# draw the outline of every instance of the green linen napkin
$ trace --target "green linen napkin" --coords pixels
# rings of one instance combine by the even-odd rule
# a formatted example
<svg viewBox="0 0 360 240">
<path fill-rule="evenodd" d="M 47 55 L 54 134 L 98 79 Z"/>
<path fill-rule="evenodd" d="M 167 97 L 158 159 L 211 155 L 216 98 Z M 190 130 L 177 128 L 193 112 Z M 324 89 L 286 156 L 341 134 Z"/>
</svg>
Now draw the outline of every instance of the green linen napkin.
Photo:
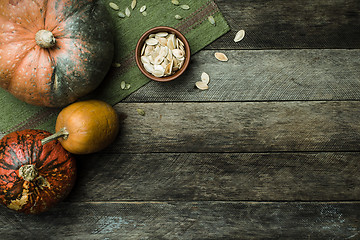
<svg viewBox="0 0 360 240">
<path fill-rule="evenodd" d="M 101 0 L 106 5 L 114 23 L 114 30 L 116 37 L 114 63 L 120 63 L 120 67 L 113 66 L 110 70 L 100 87 L 86 98 L 99 99 L 105 101 L 113 105 L 119 102 L 130 94 L 149 82 L 150 80 L 143 75 L 137 67 L 135 61 L 134 53 L 137 41 L 144 32 L 153 27 L 160 26 L 168 26 L 173 27 L 183 33 L 189 42 L 192 55 L 228 31 L 229 27 L 218 8 L 213 0 L 179 0 L 180 4 L 175 6 L 170 0 L 137 0 L 137 5 L 133 10 L 130 6 L 132 0 Z M 18 100 L 4 90 L 0 88 L 0 100 L 1 104 L 0 117 L 0 138 L 4 135 L 13 131 L 30 128 L 48 130 L 46 131 L 54 132 L 56 118 L 61 109 L 33 106 Z M 118 16 L 119 11 L 124 13 L 127 6 L 130 10 L 131 16 L 122 18 Z M 117 11 L 112 9 L 109 5 L 110 1 L 116 3 L 121 9 Z M 120 87 L 122 80 L 131 85 L 129 89 L 123 89 Z M 146 4 L 146 17 L 138 10 Z M 208 21 L 208 16 L 213 16 L 216 22 L 215 26 Z M 188 10 L 182 9 L 181 5 L 187 5 L 191 7 Z M 183 19 L 177 20 L 174 15 L 180 15 Z"/>
</svg>

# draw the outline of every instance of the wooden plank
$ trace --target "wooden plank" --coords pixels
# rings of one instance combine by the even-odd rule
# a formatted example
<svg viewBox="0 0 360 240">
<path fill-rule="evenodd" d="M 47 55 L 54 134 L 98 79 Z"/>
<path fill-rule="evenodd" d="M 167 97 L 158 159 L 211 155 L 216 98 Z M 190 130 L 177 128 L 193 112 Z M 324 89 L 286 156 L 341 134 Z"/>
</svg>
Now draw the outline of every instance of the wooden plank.
<svg viewBox="0 0 360 240">
<path fill-rule="evenodd" d="M 190 201 L 208 200 L 215 201 L 243 200 L 250 201 L 293 201 L 298 200 L 305 201 L 360 200 L 360 176 L 358 172 L 360 168 L 360 152 L 354 153 L 263 153 L 259 154 L 247 153 L 243 154 L 207 153 L 122 154 L 119 150 L 118 154 L 106 154 L 102 153 L 78 157 L 78 179 L 75 187 L 67 200 L 72 202 L 91 201 L 130 201 L 134 200 L 155 201 Z"/>
<path fill-rule="evenodd" d="M 358 239 L 360 230 L 360 202 L 334 203 L 303 203 L 295 202 L 289 203 L 285 202 L 281 203 L 271 202 L 266 203 L 248 202 L 117 202 L 99 203 L 63 203 L 55 209 L 40 216 L 31 216 L 19 215 L 1 208 L 0 221 L 1 239 L 8 239 L 302 239 Z"/>
<path fill-rule="evenodd" d="M 124 153 L 177 152 L 267 152 L 290 151 L 360 151 L 360 127 L 358 120 L 360 113 L 360 101 L 333 101 L 327 102 L 319 101 L 309 102 L 221 102 L 199 103 L 119 103 L 115 107 L 123 119 L 121 125 L 121 133 L 112 146 L 106 149 L 105 152 Z M 145 116 L 141 116 L 137 112 L 138 108 L 145 110 Z"/>
<path fill-rule="evenodd" d="M 360 5 L 358 0 L 341 0 L 337 1 L 319 0 L 315 1 L 309 0 L 297 1 L 285 0 L 216 0 L 217 4 L 231 27 L 231 31 L 207 47 L 207 49 L 262 49 L 301 48 L 360 48 L 360 38 L 358 30 L 360 26 Z M 239 29 L 243 29 L 247 32 L 244 40 L 235 44 L 233 40 L 236 33 Z"/>
<path fill-rule="evenodd" d="M 265 50 L 223 51 L 229 58 L 229 62 L 219 62 L 214 56 L 215 51 L 201 51 L 193 56 L 189 67 L 181 78 L 167 83 L 151 82 L 124 100 L 128 102 L 171 101 L 241 101 L 322 100 L 360 100 L 360 83 L 359 79 L 360 73 L 360 50 L 308 50 Z M 207 72 L 210 76 L 209 90 L 201 91 L 195 87 L 195 82 L 199 81 L 202 72 Z"/>
</svg>

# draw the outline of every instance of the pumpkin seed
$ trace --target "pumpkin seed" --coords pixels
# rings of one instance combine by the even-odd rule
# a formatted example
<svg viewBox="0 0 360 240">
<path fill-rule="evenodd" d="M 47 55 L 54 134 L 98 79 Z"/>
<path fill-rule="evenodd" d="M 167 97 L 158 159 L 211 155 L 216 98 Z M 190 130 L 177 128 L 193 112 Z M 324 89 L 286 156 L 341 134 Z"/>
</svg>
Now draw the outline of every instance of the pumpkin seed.
<svg viewBox="0 0 360 240">
<path fill-rule="evenodd" d="M 166 46 L 168 41 L 165 37 L 159 37 L 158 39 L 159 43 L 163 46 Z"/>
<path fill-rule="evenodd" d="M 160 33 L 156 33 L 155 36 L 160 37 L 164 37 L 168 36 L 168 33 L 166 32 L 158 32 Z"/>
<path fill-rule="evenodd" d="M 146 63 L 150 64 L 150 60 L 148 56 L 141 56 L 141 61 L 143 64 Z"/>
<path fill-rule="evenodd" d="M 129 8 L 127 6 L 125 10 L 125 15 L 128 17 L 130 17 L 131 13 Z"/>
<path fill-rule="evenodd" d="M 180 5 L 181 8 L 185 10 L 186 10 L 190 9 L 189 5 Z"/>
<path fill-rule="evenodd" d="M 168 64 L 167 65 L 165 68 L 165 70 L 164 74 L 166 75 L 170 75 L 172 73 L 173 65 L 173 60 Z"/>
<path fill-rule="evenodd" d="M 145 116 L 145 111 L 142 109 L 138 108 L 136 109 L 139 115 L 144 116 Z"/>
<path fill-rule="evenodd" d="M 126 16 L 123 12 L 119 11 L 121 12 L 118 12 L 118 16 L 121 18 L 125 18 Z"/>
<path fill-rule="evenodd" d="M 184 52 L 179 49 L 174 49 L 173 48 L 172 53 L 176 58 L 180 60 L 181 59 L 184 57 L 185 52 Z"/>
<path fill-rule="evenodd" d="M 170 34 L 168 38 L 168 42 L 167 45 L 171 51 L 172 50 L 175 49 L 176 45 L 175 35 L 174 34 Z"/>
<path fill-rule="evenodd" d="M 245 35 L 245 31 L 243 30 L 241 30 L 237 32 L 234 39 L 234 42 L 238 42 L 242 40 L 243 39 Z"/>
<path fill-rule="evenodd" d="M 154 46 L 151 46 L 147 45 L 145 49 L 144 54 L 147 56 L 151 55 L 151 53 L 154 49 Z"/>
<path fill-rule="evenodd" d="M 157 39 L 153 38 L 150 38 L 146 40 L 146 44 L 151 45 L 149 46 L 157 45 L 159 41 Z"/>
<path fill-rule="evenodd" d="M 153 63 L 156 65 L 154 66 L 159 65 L 164 61 L 164 57 L 160 55 L 159 55 L 155 57 L 153 61 Z"/>
<path fill-rule="evenodd" d="M 213 25 L 217 25 L 216 24 L 215 20 L 213 16 L 209 16 L 208 18 L 209 22 Z"/>
<path fill-rule="evenodd" d="M 172 4 L 177 5 L 179 5 L 179 1 L 177 0 L 172 0 L 172 2 L 171 0 Z"/>
<path fill-rule="evenodd" d="M 226 55 L 223 53 L 217 52 L 216 51 L 215 56 L 219 61 L 224 61 L 224 62 L 228 61 L 228 59 Z"/>
<path fill-rule="evenodd" d="M 111 64 L 113 65 L 112 66 L 117 68 L 121 66 L 121 64 L 116 62 L 115 62 Z"/>
<path fill-rule="evenodd" d="M 147 12 L 145 11 L 143 12 L 142 13 L 143 16 L 147 16 Z"/>
<path fill-rule="evenodd" d="M 163 66 L 159 65 L 154 65 L 154 70 L 152 74 L 156 77 L 163 77 L 165 72 L 165 68 Z"/>
<path fill-rule="evenodd" d="M 114 10 L 119 10 L 120 9 L 118 5 L 116 3 L 112 2 L 109 3 L 110 8 L 112 8 Z"/>
<path fill-rule="evenodd" d="M 136 0 L 132 0 L 131 7 L 131 9 L 134 9 L 136 7 L 137 1 Z"/>
<path fill-rule="evenodd" d="M 126 84 L 125 81 L 122 81 L 120 84 L 121 89 L 125 89 Z"/>
<path fill-rule="evenodd" d="M 125 90 L 126 90 L 130 89 L 131 85 L 127 83 L 125 85 Z"/>
<path fill-rule="evenodd" d="M 206 84 L 208 84 L 210 79 L 208 74 L 204 72 L 203 72 L 201 76 L 201 81 Z"/>
<path fill-rule="evenodd" d="M 146 9 L 146 5 L 144 5 L 140 8 L 140 12 L 143 13 Z"/>
<path fill-rule="evenodd" d="M 179 20 L 183 18 L 179 15 L 175 15 L 175 19 Z"/>
<path fill-rule="evenodd" d="M 153 73 L 154 69 L 153 65 L 149 63 L 143 63 L 145 70 L 150 73 Z"/>
<path fill-rule="evenodd" d="M 196 87 L 201 90 L 207 90 L 208 89 L 208 85 L 205 83 L 201 81 L 199 81 L 195 83 Z"/>
</svg>

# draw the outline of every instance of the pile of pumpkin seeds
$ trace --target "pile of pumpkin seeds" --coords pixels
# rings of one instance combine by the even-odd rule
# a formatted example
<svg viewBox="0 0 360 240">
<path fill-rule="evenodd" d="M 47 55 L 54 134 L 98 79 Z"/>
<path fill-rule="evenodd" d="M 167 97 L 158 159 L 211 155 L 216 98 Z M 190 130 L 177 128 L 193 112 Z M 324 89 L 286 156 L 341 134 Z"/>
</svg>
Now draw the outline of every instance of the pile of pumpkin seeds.
<svg viewBox="0 0 360 240">
<path fill-rule="evenodd" d="M 159 32 L 155 34 L 150 34 L 146 40 L 141 50 L 141 61 L 145 69 L 150 73 L 156 77 L 162 77 L 172 75 L 182 67 L 186 57 L 185 47 L 183 42 L 172 33 L 164 32 Z"/>
</svg>

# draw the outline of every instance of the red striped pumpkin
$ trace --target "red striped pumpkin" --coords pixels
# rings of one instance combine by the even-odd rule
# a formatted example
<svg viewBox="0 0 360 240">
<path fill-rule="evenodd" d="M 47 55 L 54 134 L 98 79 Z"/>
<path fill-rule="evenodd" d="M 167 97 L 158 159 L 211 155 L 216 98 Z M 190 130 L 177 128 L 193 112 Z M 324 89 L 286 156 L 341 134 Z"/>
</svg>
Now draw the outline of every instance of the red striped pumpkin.
<svg viewBox="0 0 360 240">
<path fill-rule="evenodd" d="M 53 107 L 65 106 L 92 91 L 101 83 L 110 67 L 113 58 L 114 42 L 111 21 L 107 10 L 100 0 L 0 0 L 0 86 L 21 100 L 34 105 Z"/>
<path fill-rule="evenodd" d="M 17 211 L 32 214 L 40 213 L 48 210 L 66 197 L 71 190 L 74 184 L 76 176 L 76 167 L 74 157 L 62 147 L 58 141 L 52 141 L 44 145 L 41 144 L 41 140 L 50 135 L 51 133 L 39 130 L 22 130 L 5 135 L 0 141 L 0 202 L 9 208 Z"/>
</svg>

